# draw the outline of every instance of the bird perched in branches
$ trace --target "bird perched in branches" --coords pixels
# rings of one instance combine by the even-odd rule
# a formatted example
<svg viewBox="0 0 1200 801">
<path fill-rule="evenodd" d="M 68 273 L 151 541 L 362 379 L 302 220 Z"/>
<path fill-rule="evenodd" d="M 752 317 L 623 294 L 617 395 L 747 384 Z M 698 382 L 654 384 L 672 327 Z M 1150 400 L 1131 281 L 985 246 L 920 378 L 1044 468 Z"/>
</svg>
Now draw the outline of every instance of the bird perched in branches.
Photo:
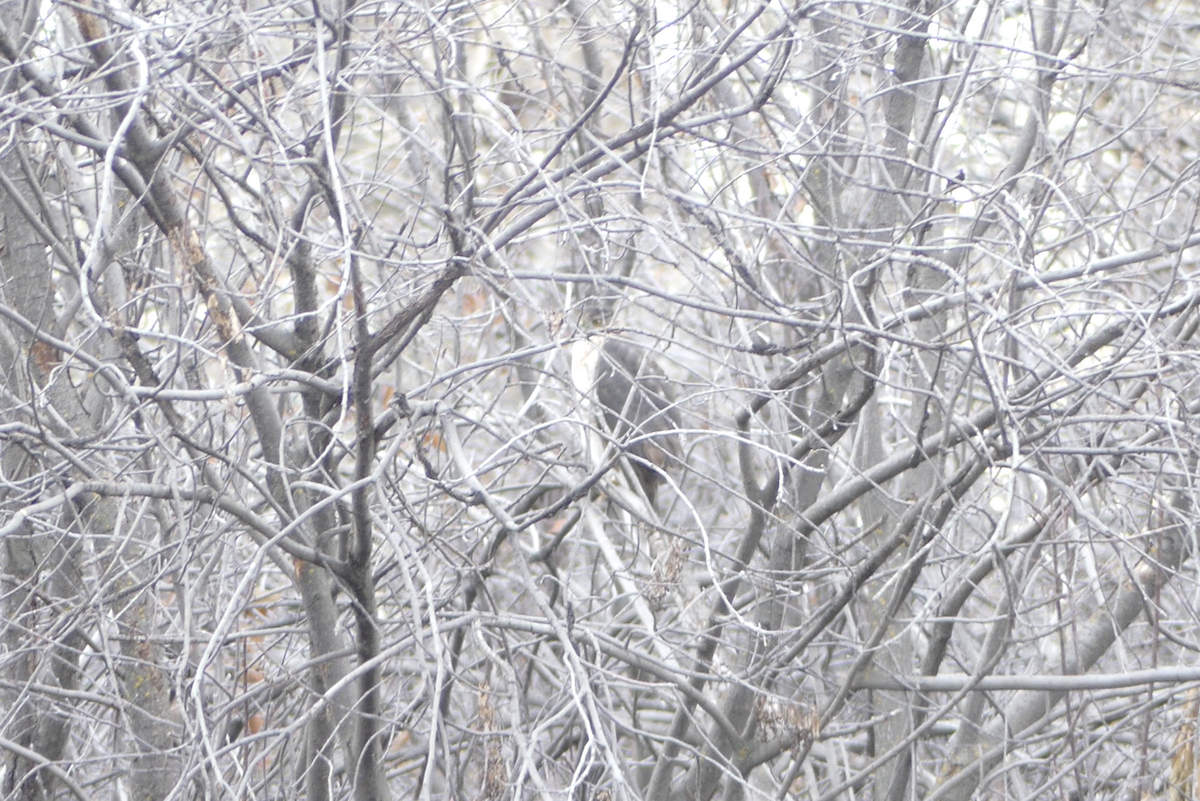
<svg viewBox="0 0 1200 801">
<path fill-rule="evenodd" d="M 610 335 L 595 333 L 575 342 L 572 354 L 572 379 L 577 389 L 595 401 L 598 421 L 625 453 L 633 473 L 651 506 L 655 504 L 658 487 L 665 479 L 667 470 L 682 458 L 679 434 L 681 423 L 672 383 L 647 349 Z"/>
</svg>

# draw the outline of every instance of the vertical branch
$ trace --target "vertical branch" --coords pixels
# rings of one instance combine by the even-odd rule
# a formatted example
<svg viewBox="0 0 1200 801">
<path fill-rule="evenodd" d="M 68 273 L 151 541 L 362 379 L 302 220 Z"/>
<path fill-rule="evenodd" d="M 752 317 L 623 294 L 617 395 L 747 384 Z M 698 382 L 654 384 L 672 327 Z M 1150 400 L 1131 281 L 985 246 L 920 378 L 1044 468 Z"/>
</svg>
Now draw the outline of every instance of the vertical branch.
<svg viewBox="0 0 1200 801">
<path fill-rule="evenodd" d="M 69 526 L 55 530 L 24 521 L 15 532 L 0 538 L 0 674 L 5 683 L 0 693 L 0 736 L 24 751 L 9 749 L 0 765 L 4 778 L 0 793 L 32 801 L 55 798 L 62 773 L 57 764 L 65 759 L 75 721 L 33 686 L 55 684 L 67 693 L 77 689 L 80 636 L 74 632 L 47 644 L 34 638 L 55 618 L 54 608 L 72 602 L 81 588 L 78 533 Z M 0 171 L 6 179 L 0 193 L 0 303 L 40 329 L 53 325 L 54 286 L 46 246 L 33 220 L 28 219 L 30 199 L 44 197 L 21 153 L 28 132 L 19 123 L 9 129 L 15 137 L 0 145 Z M 29 329 L 0 320 L 0 423 L 34 422 L 48 410 L 47 398 L 69 398 L 52 385 L 62 354 L 44 344 Z M 27 487 L 49 463 L 39 448 L 10 443 L 0 447 L 0 517 L 29 502 Z M 5 51 L 25 49 L 39 14 L 38 1 L 2 0 L 0 7 L 0 38 L 7 39 Z M 7 102 L 17 98 L 18 70 L 6 59 L 0 98 Z M 72 414 L 75 407 L 67 405 L 61 412 L 76 424 L 86 422 Z"/>
<path fill-rule="evenodd" d="M 372 410 L 373 358 L 367 321 L 367 304 L 356 256 L 352 256 L 349 267 L 354 303 L 357 347 L 353 368 L 352 394 L 355 418 L 355 488 L 351 495 L 352 511 L 351 541 L 347 556 L 350 572 L 349 580 L 354 596 L 354 613 L 357 633 L 356 650 L 361 671 L 355 715 L 354 751 L 356 758 L 353 774 L 355 798 L 359 801 L 373 801 L 387 797 L 380 760 L 381 748 L 376 735 L 380 715 L 379 668 L 371 663 L 379 653 L 379 637 L 373 569 L 373 528 L 370 502 L 374 493 L 371 478 L 377 448 Z"/>
</svg>

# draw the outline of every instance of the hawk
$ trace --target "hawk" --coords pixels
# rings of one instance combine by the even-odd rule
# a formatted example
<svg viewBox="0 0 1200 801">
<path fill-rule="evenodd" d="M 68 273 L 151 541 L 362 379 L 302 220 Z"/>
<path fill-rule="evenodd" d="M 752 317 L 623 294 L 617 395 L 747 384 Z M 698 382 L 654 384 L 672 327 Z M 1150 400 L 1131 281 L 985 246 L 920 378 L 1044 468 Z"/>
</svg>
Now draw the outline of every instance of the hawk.
<svg viewBox="0 0 1200 801">
<path fill-rule="evenodd" d="M 622 449 L 637 481 L 653 509 L 658 488 L 665 480 L 667 470 L 679 462 L 682 456 L 679 434 L 681 424 L 674 387 L 647 349 L 614 337 L 594 334 L 575 342 L 572 355 L 572 378 L 578 390 L 595 401 L 598 420 L 602 427 Z"/>
</svg>

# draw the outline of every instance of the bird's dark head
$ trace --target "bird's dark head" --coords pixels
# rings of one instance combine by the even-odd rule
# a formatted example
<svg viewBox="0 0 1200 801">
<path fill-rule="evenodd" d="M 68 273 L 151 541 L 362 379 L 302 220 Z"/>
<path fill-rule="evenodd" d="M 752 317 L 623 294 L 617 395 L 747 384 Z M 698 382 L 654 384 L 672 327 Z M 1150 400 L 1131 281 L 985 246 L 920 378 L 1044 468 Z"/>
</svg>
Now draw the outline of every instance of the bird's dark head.
<svg viewBox="0 0 1200 801">
<path fill-rule="evenodd" d="M 585 296 L 576 306 L 576 320 L 581 332 L 586 333 L 607 329 L 612 325 L 618 300 L 618 296 L 608 293 L 598 292 Z"/>
</svg>

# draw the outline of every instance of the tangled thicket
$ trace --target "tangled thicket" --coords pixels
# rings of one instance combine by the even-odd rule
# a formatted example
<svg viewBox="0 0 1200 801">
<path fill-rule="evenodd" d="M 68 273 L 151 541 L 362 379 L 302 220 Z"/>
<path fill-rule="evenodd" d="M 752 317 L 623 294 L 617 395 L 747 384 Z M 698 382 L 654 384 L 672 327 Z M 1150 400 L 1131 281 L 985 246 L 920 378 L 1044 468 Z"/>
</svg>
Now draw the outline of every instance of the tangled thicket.
<svg viewBox="0 0 1200 801">
<path fill-rule="evenodd" d="M 5 798 L 706 799 L 1191 798 L 1196 789 L 1195 542 L 1197 280 L 1194 4 L 1065 1 L 1044 3 L 626 2 L 139 2 L 0 2 L 0 544 L 0 788 Z M 575 363 L 605 337 L 652 356 L 673 431 L 617 424 Z M 654 499 L 635 457 L 657 441 Z"/>
</svg>

